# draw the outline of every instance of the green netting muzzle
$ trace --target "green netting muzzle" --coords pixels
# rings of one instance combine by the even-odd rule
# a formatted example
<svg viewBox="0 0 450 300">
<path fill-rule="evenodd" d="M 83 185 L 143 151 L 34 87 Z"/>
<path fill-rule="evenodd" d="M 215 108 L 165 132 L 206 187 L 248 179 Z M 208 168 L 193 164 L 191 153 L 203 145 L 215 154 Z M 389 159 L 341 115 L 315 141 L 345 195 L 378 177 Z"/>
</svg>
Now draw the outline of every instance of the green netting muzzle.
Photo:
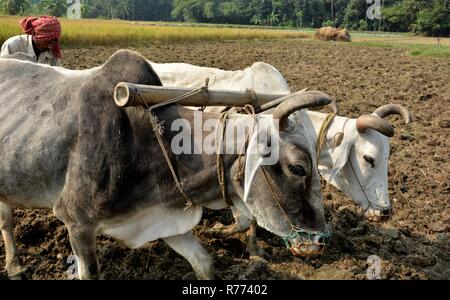
<svg viewBox="0 0 450 300">
<path fill-rule="evenodd" d="M 312 256 L 317 255 L 323 253 L 325 246 L 329 244 L 331 237 L 331 231 L 328 225 L 327 225 L 324 231 L 309 231 L 301 229 L 292 229 L 291 233 L 284 237 L 283 239 L 286 246 L 293 254 L 295 256 Z"/>
</svg>

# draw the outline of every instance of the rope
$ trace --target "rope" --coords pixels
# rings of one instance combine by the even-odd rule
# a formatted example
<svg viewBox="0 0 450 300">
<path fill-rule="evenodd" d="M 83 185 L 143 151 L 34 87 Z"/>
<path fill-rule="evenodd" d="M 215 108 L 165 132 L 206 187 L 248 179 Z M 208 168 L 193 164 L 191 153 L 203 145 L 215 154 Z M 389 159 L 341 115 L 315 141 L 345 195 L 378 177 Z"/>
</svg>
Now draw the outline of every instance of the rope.
<svg viewBox="0 0 450 300">
<path fill-rule="evenodd" d="M 334 119 L 336 115 L 335 113 L 329 113 L 325 119 L 320 129 L 316 145 L 316 152 L 317 166 L 319 161 L 321 150 L 322 152 L 322 147 L 326 139 L 327 131 L 330 125 Z"/>
<path fill-rule="evenodd" d="M 297 227 L 293 224 L 291 220 L 283 208 L 281 204 L 281 200 L 280 199 L 269 180 L 268 176 L 266 172 L 262 166 L 261 167 L 262 173 L 267 185 L 268 186 L 273 198 L 278 205 L 285 216 L 292 229 L 291 231 L 292 233 L 292 230 L 297 230 Z"/>
<path fill-rule="evenodd" d="M 368 196 L 367 195 L 365 188 L 365 186 L 361 184 L 361 183 L 358 176 L 357 175 L 354 168 L 350 158 L 349 156 L 349 160 L 348 158 L 351 168 L 351 169 L 358 182 L 358 183 L 360 186 L 363 192 L 365 197 L 369 204 L 371 204 L 371 201 L 370 201 Z"/>
<path fill-rule="evenodd" d="M 310 246 L 308 245 L 318 245 L 318 246 L 327 244 L 329 239 L 331 235 L 330 231 L 326 227 L 324 232 L 316 232 L 312 233 L 302 229 L 294 225 L 284 209 L 282 205 L 279 197 L 272 185 L 266 172 L 262 166 L 261 167 L 262 173 L 267 185 L 268 186 L 273 198 L 278 205 L 285 217 L 291 227 L 291 232 L 285 237 L 283 239 L 287 248 L 289 248 L 294 255 L 298 255 L 294 252 L 292 247 L 297 245 L 293 244 L 293 241 L 298 240 L 296 241 L 302 245 Z M 312 242 L 312 238 L 315 235 L 319 235 L 319 242 Z M 325 250 L 322 247 L 319 252 L 313 254 L 320 254 Z M 303 253 L 303 255 L 308 255 L 312 253 Z M 306 234 L 306 239 L 304 237 Z"/>
<path fill-rule="evenodd" d="M 293 247 L 289 247 L 289 243 L 297 238 L 301 239 L 301 245 L 319 245 L 327 243 L 326 239 L 330 237 L 330 233 L 326 230 L 323 232 L 313 233 L 315 234 L 319 234 L 320 238 L 324 238 L 324 241 L 315 242 L 311 242 L 311 238 L 312 234 L 307 231 L 297 227 L 293 223 L 283 207 L 281 200 L 275 190 L 269 179 L 269 177 L 264 168 L 261 165 L 261 169 L 264 178 L 273 198 L 277 204 L 291 227 L 291 232 L 284 239 L 286 246 L 295 254 L 292 248 Z M 326 134 L 327 129 L 334 118 L 336 114 L 330 113 L 327 117 L 321 128 L 317 145 L 319 147 L 318 153 L 320 152 L 320 148 L 325 140 Z M 302 236 L 306 235 L 307 240 Z M 324 248 L 320 251 L 323 252 Z"/>
<path fill-rule="evenodd" d="M 319 245 L 327 243 L 326 239 L 322 242 L 311 242 L 311 236 L 312 234 L 305 230 L 300 229 L 293 223 L 283 207 L 282 202 L 279 196 L 273 186 L 266 171 L 263 166 L 260 166 L 265 182 L 268 187 L 273 198 L 283 214 L 288 223 L 291 227 L 291 232 L 283 239 L 288 247 L 288 241 L 291 242 L 291 237 L 301 238 L 301 243 L 305 245 Z M 244 170 L 243 166 L 246 164 L 241 164 L 241 158 L 245 156 L 241 154 L 238 160 L 238 166 L 236 174 L 234 178 L 235 180 L 240 181 L 242 177 Z M 255 111 L 254 107 L 250 105 L 245 105 L 239 113 L 245 113 L 252 116 L 255 120 L 256 118 Z M 321 232 L 313 234 L 319 234 L 321 238 L 329 238 L 330 235 L 328 231 L 324 233 Z M 248 141 L 252 134 L 253 130 L 249 132 L 246 138 L 246 142 L 244 147 L 247 145 Z M 331 120 L 334 118 L 334 114 L 332 117 L 328 117 L 326 128 L 325 127 L 324 132 L 328 126 L 331 122 Z M 307 243 L 301 235 L 307 234 Z M 324 249 L 322 247 L 321 251 L 322 253 Z M 292 251 L 293 248 L 289 247 Z"/>
<path fill-rule="evenodd" d="M 149 107 L 144 98 L 139 94 L 149 112 L 150 122 L 152 129 L 155 134 L 161 150 L 171 173 L 177 188 L 184 199 L 186 203 L 184 210 L 190 209 L 193 205 L 193 201 L 185 191 L 179 179 L 171 161 L 169 154 L 162 139 L 164 129 L 162 125 L 163 122 L 159 122 L 157 116 L 153 114 L 153 110 L 160 107 L 175 103 L 181 100 L 189 97 L 199 93 L 207 91 L 208 89 L 209 78 L 207 78 L 204 86 L 179 96 L 156 104 Z"/>
<path fill-rule="evenodd" d="M 233 206 L 232 202 L 227 195 L 226 182 L 225 167 L 224 169 L 223 156 L 220 150 L 223 150 L 223 144 L 225 132 L 226 124 L 226 120 L 228 117 L 229 112 L 228 110 L 221 113 L 219 117 L 218 123 L 218 132 L 220 130 L 222 131 L 217 133 L 219 133 L 216 145 L 217 145 L 216 150 L 216 164 L 217 176 L 222 197 L 228 206 Z"/>
<path fill-rule="evenodd" d="M 235 175 L 234 175 L 233 179 L 236 181 L 240 182 L 244 175 L 245 171 L 245 165 L 242 161 L 244 157 L 245 159 L 245 154 L 240 154 L 238 157 L 238 164 Z M 256 115 L 254 106 L 250 105 L 245 105 L 245 106 L 241 108 L 238 112 L 239 113 L 244 113 L 251 116 L 256 120 Z M 250 138 L 254 130 L 250 130 L 247 134 L 245 142 L 243 146 L 246 149 L 247 146 Z M 243 149 L 238 153 L 243 153 Z"/>
<path fill-rule="evenodd" d="M 180 181 L 179 180 L 175 170 L 173 166 L 168 153 L 162 139 L 162 132 L 160 123 L 158 123 L 158 119 L 150 110 L 149 115 L 150 113 L 150 122 L 163 154 L 171 173 L 177 187 L 186 202 L 186 206 L 185 206 L 184 210 L 186 210 L 193 206 L 193 202 L 191 198 L 187 194 L 184 190 Z"/>
<path fill-rule="evenodd" d="M 230 110 L 226 110 L 220 114 L 218 122 L 218 129 L 220 128 L 222 131 L 218 139 L 218 143 L 216 160 L 217 171 L 217 175 L 222 196 L 227 205 L 232 206 L 234 205 L 227 195 L 226 188 L 226 179 L 224 166 L 223 161 L 223 156 L 220 151 L 223 147 L 223 141 L 225 133 L 226 123 Z M 245 154 L 238 154 L 238 166 L 235 174 L 233 178 L 236 181 L 240 181 L 244 174 L 245 168 L 245 164 L 242 163 L 242 158 L 245 157 Z M 241 109 L 240 113 L 244 113 L 250 115 L 255 119 L 255 111 L 253 105 L 246 105 Z M 238 152 L 240 153 L 244 152 L 242 150 L 246 149 L 247 145 L 252 133 L 252 130 L 247 133 L 245 142 L 242 149 Z"/>
</svg>

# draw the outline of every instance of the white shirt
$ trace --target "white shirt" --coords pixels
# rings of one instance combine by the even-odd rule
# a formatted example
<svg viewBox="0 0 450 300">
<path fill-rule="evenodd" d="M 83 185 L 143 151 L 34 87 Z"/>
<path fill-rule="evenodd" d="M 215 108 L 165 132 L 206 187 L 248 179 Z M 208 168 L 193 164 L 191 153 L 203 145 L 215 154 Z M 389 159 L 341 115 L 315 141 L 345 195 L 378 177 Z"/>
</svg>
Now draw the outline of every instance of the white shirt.
<svg viewBox="0 0 450 300">
<path fill-rule="evenodd" d="M 20 52 L 24 53 L 33 58 L 34 58 L 35 62 L 40 63 L 47 64 L 53 66 L 60 66 L 60 60 L 54 56 L 53 52 L 49 50 L 41 52 L 38 57 L 37 57 L 33 47 L 31 35 L 24 34 L 22 35 L 14 36 L 6 40 L 2 46 L 0 53 L 0 57 L 2 56 L 11 55 L 15 53 Z"/>
</svg>

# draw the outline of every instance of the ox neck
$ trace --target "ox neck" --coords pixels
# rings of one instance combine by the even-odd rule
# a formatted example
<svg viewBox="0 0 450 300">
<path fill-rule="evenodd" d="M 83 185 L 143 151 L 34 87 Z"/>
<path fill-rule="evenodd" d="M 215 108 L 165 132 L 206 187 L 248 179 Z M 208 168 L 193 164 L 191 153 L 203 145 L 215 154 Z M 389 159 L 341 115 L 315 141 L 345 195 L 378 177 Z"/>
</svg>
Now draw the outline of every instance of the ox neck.
<svg viewBox="0 0 450 300">
<path fill-rule="evenodd" d="M 218 132 L 209 130 L 203 131 L 204 125 L 210 120 L 214 120 L 213 124 L 217 125 L 219 121 L 219 114 L 213 113 L 203 113 L 181 107 L 171 107 L 163 108 L 157 113 L 165 123 L 167 128 L 171 128 L 173 121 L 180 118 L 184 119 L 190 126 L 192 135 L 186 141 L 193 146 L 192 149 L 202 150 L 193 155 L 189 153 L 183 153 L 171 156 L 172 163 L 176 170 L 183 189 L 192 200 L 195 203 L 201 204 L 207 207 L 218 209 L 227 207 L 225 201 L 216 201 L 223 198 L 219 183 L 217 156 L 216 152 L 212 153 L 205 151 L 202 147 L 208 144 L 207 140 L 213 133 L 217 138 Z M 236 153 L 229 154 L 225 153 L 220 157 L 223 163 L 223 172 L 225 179 L 227 194 L 232 201 L 236 197 L 236 193 L 232 187 L 233 176 L 232 167 L 239 157 Z M 239 121 L 246 120 L 252 120 L 251 116 L 231 114 L 225 123 L 225 129 L 231 126 L 239 126 Z M 164 130 L 163 137 L 166 145 L 166 149 L 170 152 L 170 146 L 175 135 L 179 134 L 168 130 Z M 168 168 L 165 162 L 164 171 Z M 164 161 L 161 155 L 160 162 Z M 169 172 L 165 176 L 170 177 Z"/>
</svg>

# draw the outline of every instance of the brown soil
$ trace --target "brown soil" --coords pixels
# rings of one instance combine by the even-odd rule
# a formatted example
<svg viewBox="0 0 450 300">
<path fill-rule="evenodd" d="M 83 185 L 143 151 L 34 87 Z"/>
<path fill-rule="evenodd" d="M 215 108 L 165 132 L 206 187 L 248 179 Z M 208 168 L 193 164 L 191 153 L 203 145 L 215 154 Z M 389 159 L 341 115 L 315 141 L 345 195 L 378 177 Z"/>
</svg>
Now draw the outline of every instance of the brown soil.
<svg viewBox="0 0 450 300">
<path fill-rule="evenodd" d="M 389 169 L 389 193 L 394 206 L 394 215 L 383 224 L 373 224 L 361 218 L 355 204 L 340 192 L 328 185 L 323 185 L 327 219 L 335 230 L 331 244 L 322 256 L 314 259 L 294 258 L 285 248 L 279 238 L 263 230 L 259 229 L 260 244 L 270 256 L 269 263 L 251 261 L 245 251 L 243 234 L 224 239 L 210 237 L 205 232 L 216 220 L 229 225 L 232 221 L 230 211 L 206 211 L 204 218 L 194 232 L 214 258 L 217 277 L 227 279 L 366 279 L 367 257 L 374 254 L 382 258 L 381 277 L 389 279 L 450 279 L 450 133 L 450 62 L 445 60 L 409 57 L 402 49 L 391 49 L 358 47 L 344 44 L 301 40 L 267 41 L 212 43 L 167 44 L 155 43 L 153 47 L 136 49 L 154 62 L 183 62 L 226 69 L 242 69 L 259 60 L 271 64 L 281 71 L 296 91 L 305 87 L 326 92 L 338 99 L 342 115 L 352 117 L 371 112 L 380 105 L 388 103 L 400 103 L 410 108 L 416 121 L 405 127 L 399 117 L 394 116 L 390 119 L 397 132 L 391 140 L 392 152 Z M 50 212 L 31 210 L 16 210 L 15 231 L 22 260 L 29 266 L 28 277 L 34 279 L 65 279 L 68 266 L 66 260 L 71 251 L 66 229 Z M 101 236 L 98 240 L 98 255 L 106 279 L 194 279 L 189 263 L 161 241 L 155 241 L 138 250 L 129 250 L 111 239 Z M 64 67 L 79 69 L 100 65 L 118 48 L 64 49 Z M 4 264 L 4 246 L 0 240 L 0 263 Z M 1 271 L 0 278 L 6 279 L 6 273 Z"/>
</svg>

